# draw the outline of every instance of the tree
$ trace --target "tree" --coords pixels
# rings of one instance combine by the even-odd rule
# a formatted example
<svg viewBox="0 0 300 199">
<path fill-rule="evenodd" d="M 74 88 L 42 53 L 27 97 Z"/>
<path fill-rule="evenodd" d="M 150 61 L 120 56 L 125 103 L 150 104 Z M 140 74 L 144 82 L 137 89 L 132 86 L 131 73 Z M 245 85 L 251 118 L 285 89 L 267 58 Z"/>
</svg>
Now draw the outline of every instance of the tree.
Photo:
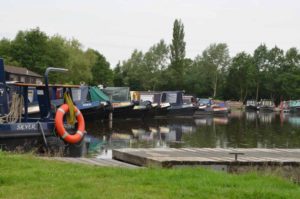
<svg viewBox="0 0 300 199">
<path fill-rule="evenodd" d="M 300 55 L 299 51 L 295 48 L 289 48 L 285 54 L 284 58 L 284 62 L 280 67 L 277 74 L 278 86 L 275 90 L 280 93 L 280 98 L 283 99 L 287 100 L 294 99 L 299 99 L 300 95 L 300 91 L 299 87 L 300 83 Z"/>
<path fill-rule="evenodd" d="M 259 92 L 261 88 L 260 88 L 264 78 L 265 73 L 269 70 L 268 67 L 267 63 L 268 55 L 268 50 L 266 46 L 267 45 L 262 44 L 256 48 L 254 52 L 253 59 L 255 66 L 255 70 L 253 70 L 255 75 L 256 91 L 256 100 L 260 99 L 259 98 Z"/>
<path fill-rule="evenodd" d="M 162 75 L 162 71 L 166 70 L 167 67 L 169 63 L 168 60 L 169 53 L 169 49 L 167 45 L 165 44 L 164 40 L 160 40 L 160 42 L 152 46 L 145 54 L 143 59 L 144 65 L 144 70 L 146 73 L 143 79 L 143 88 L 146 90 L 155 90 L 160 88 L 164 86 L 168 82 L 163 82 L 164 78 Z"/>
<path fill-rule="evenodd" d="M 119 87 L 124 85 L 123 79 L 123 75 L 121 63 L 119 61 L 118 63 L 114 69 L 113 72 L 113 82 L 114 86 L 115 86 Z"/>
<path fill-rule="evenodd" d="M 211 95 L 211 88 L 210 73 L 208 65 L 204 63 L 201 56 L 197 56 L 187 71 L 186 75 L 185 76 L 185 80 L 186 90 L 191 93 L 196 94 L 199 96 L 206 97 L 210 97 Z"/>
<path fill-rule="evenodd" d="M 171 82 L 169 83 L 173 82 L 174 83 L 173 88 L 179 89 L 183 89 L 183 83 L 184 69 L 185 49 L 186 44 L 184 40 L 184 27 L 183 23 L 179 20 L 176 19 L 174 22 L 173 29 L 173 36 L 172 43 L 170 46 L 171 56 L 170 60 L 171 60 L 170 68 Z"/>
<path fill-rule="evenodd" d="M 95 60 L 91 68 L 92 76 L 92 84 L 96 85 L 100 84 L 108 86 L 112 86 L 113 82 L 113 72 L 110 68 L 110 64 L 109 63 L 104 56 L 97 51 L 92 49 L 87 49 L 89 50 L 85 53 L 90 53 L 94 54 L 95 57 L 94 58 Z"/>
<path fill-rule="evenodd" d="M 124 85 L 126 86 L 130 86 L 132 90 L 142 90 L 142 79 L 144 79 L 144 74 L 146 71 L 142 69 L 144 68 L 143 64 L 143 57 L 144 55 L 142 51 L 134 50 L 130 58 L 122 63 L 122 69 Z"/>
<path fill-rule="evenodd" d="M 68 41 L 65 47 L 66 48 L 69 55 L 67 62 L 67 66 L 66 66 L 69 70 L 69 71 L 68 75 L 65 75 L 63 80 L 70 83 L 79 84 L 80 82 L 84 82 L 86 83 L 91 82 L 92 78 L 91 69 L 93 64 L 95 60 L 93 57 L 87 56 L 89 55 L 82 50 L 82 45 L 78 40 L 74 39 L 73 39 L 69 41 Z"/>
<path fill-rule="evenodd" d="M 212 44 L 207 48 L 203 51 L 202 55 L 201 60 L 205 66 L 206 69 L 209 76 L 209 82 L 210 80 L 213 93 L 212 91 L 212 96 L 215 98 L 217 95 L 217 91 L 220 86 L 219 82 L 224 83 L 223 81 L 227 71 L 227 68 L 230 62 L 229 50 L 228 49 L 227 44 L 223 43 L 219 43 L 221 44 Z"/>
<path fill-rule="evenodd" d="M 11 51 L 12 47 L 11 45 L 11 41 L 5 38 L 4 38 L 0 40 L 0 57 L 4 59 L 6 64 L 16 65 L 16 66 L 20 64 L 12 58 L 11 55 Z"/>
<path fill-rule="evenodd" d="M 162 77 L 163 73 L 168 65 L 168 55 L 169 51 L 168 47 L 162 39 L 160 42 L 150 47 L 148 51 L 144 54 L 142 51 L 134 50 L 129 59 L 123 62 L 121 66 L 119 63 L 115 69 L 115 81 L 121 82 L 125 85 L 130 87 L 135 90 L 153 90 L 161 88 L 166 84 L 167 84 Z"/>
<path fill-rule="evenodd" d="M 12 46 L 11 53 L 12 58 L 21 64 L 21 66 L 26 67 L 41 74 L 45 71 L 46 67 L 46 63 L 48 59 L 47 56 L 47 52 L 46 54 L 48 47 L 47 43 L 48 41 L 48 36 L 38 28 L 34 28 L 36 29 L 32 29 L 29 31 L 19 31 L 16 37 L 12 42 Z"/>
<path fill-rule="evenodd" d="M 251 68 L 253 64 L 253 61 L 252 56 L 244 52 L 241 52 L 236 55 L 232 60 L 232 62 L 228 68 L 228 74 L 226 82 L 227 86 L 227 90 L 231 96 L 227 96 L 227 98 L 231 98 L 238 99 L 241 101 L 245 101 L 249 93 L 249 91 L 252 85 L 252 83 Z"/>
</svg>

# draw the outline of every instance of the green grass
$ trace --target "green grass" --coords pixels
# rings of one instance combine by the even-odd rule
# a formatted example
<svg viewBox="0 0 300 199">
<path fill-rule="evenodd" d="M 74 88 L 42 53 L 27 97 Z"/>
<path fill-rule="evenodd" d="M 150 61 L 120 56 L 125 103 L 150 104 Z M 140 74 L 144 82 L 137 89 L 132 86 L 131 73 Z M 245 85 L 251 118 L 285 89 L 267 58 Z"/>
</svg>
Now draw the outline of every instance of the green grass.
<svg viewBox="0 0 300 199">
<path fill-rule="evenodd" d="M 300 198 L 300 188 L 299 186 L 275 176 L 260 175 L 255 173 L 251 173 L 243 175 L 235 175 L 213 171 L 201 168 L 168 169 L 150 168 L 152 169 L 129 169 L 98 167 L 83 165 L 65 163 L 40 159 L 30 155 L 20 155 L 0 152 L 0 198 L 56 198 L 101 198 L 110 199 L 114 198 L 121 199 L 126 198 L 139 199 L 146 199 L 151 198 L 155 199 L 194 198 L 207 198 L 211 199 L 218 198 L 244 198 L 248 199 L 257 198 L 268 198 L 272 199 L 279 198 Z"/>
</svg>

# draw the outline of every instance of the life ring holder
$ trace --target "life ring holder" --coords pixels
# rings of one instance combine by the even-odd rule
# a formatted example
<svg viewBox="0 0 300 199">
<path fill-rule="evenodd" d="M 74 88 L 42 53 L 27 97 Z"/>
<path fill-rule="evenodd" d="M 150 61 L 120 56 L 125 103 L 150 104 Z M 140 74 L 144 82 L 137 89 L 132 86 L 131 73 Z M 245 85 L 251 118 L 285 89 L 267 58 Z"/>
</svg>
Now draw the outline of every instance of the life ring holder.
<svg viewBox="0 0 300 199">
<path fill-rule="evenodd" d="M 57 109 L 55 117 L 55 126 L 57 134 L 64 140 L 69 143 L 71 144 L 75 144 L 81 141 L 83 138 L 86 132 L 85 129 L 85 123 L 84 118 L 82 114 L 79 109 L 75 106 L 75 113 L 78 124 L 78 126 L 77 130 L 75 134 L 70 134 L 65 130 L 64 125 L 64 115 L 69 111 L 69 107 L 67 104 L 63 104 Z"/>
</svg>

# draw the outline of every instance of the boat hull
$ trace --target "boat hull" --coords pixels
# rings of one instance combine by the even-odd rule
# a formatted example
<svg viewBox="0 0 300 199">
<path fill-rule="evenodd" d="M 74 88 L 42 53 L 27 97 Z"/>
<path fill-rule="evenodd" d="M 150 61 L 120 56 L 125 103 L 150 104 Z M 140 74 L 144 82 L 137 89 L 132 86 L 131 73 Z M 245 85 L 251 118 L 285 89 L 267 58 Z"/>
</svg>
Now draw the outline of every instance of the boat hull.
<svg viewBox="0 0 300 199">
<path fill-rule="evenodd" d="M 179 107 L 175 106 L 172 106 L 167 109 L 167 114 L 165 115 L 173 117 L 176 116 L 180 116 L 193 117 L 197 109 L 197 107 L 191 106 L 185 107 L 177 106 Z"/>
<path fill-rule="evenodd" d="M 108 118 L 110 111 L 109 107 L 96 107 L 98 108 L 93 108 L 83 109 L 79 110 L 82 112 L 83 116 L 86 121 L 97 120 L 101 120 L 108 119 Z"/>
<path fill-rule="evenodd" d="M 114 107 L 113 110 L 113 118 L 119 119 L 134 118 L 140 118 L 142 119 L 146 117 L 150 109 L 146 108 L 144 108 L 134 109 L 134 104 L 126 106 L 122 106 Z M 150 116 L 149 114 L 148 116 Z"/>
<path fill-rule="evenodd" d="M 257 111 L 258 109 L 258 107 L 257 106 L 253 106 L 249 105 L 250 106 L 246 106 L 245 109 L 247 111 Z"/>
<path fill-rule="evenodd" d="M 18 138 L 37 137 L 42 137 L 43 132 L 45 136 L 53 136 L 54 124 L 54 122 L 40 122 L 40 125 L 36 122 L 23 122 L 21 123 L 16 123 L 10 124 L 6 123 L 0 125 L 0 138 Z M 41 127 L 42 125 L 43 131 L 42 133 Z"/>
<path fill-rule="evenodd" d="M 293 107 L 289 109 L 289 112 L 295 114 L 300 114 L 300 107 Z"/>
<path fill-rule="evenodd" d="M 195 113 L 195 116 L 208 115 L 227 115 L 229 112 L 230 111 L 226 108 L 212 108 L 208 107 L 204 109 L 205 108 L 202 108 L 198 109 Z"/>
<path fill-rule="evenodd" d="M 274 112 L 274 107 L 260 107 L 259 110 L 261 112 Z"/>
</svg>

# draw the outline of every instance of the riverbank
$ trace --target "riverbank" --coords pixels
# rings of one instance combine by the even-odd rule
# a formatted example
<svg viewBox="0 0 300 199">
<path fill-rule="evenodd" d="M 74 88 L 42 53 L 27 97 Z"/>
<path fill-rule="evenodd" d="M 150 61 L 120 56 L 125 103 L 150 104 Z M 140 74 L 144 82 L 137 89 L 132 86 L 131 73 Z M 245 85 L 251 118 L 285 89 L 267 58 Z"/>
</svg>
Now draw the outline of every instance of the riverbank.
<svg viewBox="0 0 300 199">
<path fill-rule="evenodd" d="M 261 175 L 254 173 L 239 175 L 234 175 L 200 168 L 168 169 L 150 168 L 152 169 L 131 169 L 99 167 L 66 163 L 40 159 L 31 155 L 22 155 L 0 152 L 0 198 L 119 198 L 164 198 L 258 198 L 298 198 L 300 194 L 300 187 L 297 185 L 275 176 L 265 175 Z"/>
</svg>

